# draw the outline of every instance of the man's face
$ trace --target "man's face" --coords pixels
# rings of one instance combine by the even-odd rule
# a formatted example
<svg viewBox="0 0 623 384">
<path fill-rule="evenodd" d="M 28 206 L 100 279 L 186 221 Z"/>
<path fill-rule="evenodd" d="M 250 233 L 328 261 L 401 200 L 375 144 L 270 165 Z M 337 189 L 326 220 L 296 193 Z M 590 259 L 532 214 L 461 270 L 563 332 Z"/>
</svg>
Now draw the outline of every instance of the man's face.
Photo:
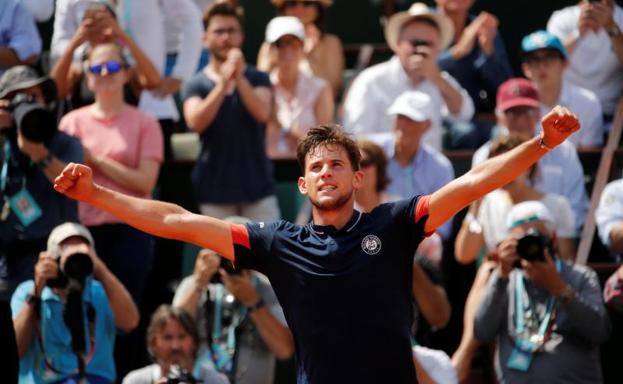
<svg viewBox="0 0 623 384">
<path fill-rule="evenodd" d="M 304 177 L 300 177 L 298 183 L 300 192 L 308 196 L 312 204 L 321 211 L 329 211 L 338 209 L 347 204 L 352 204 L 355 190 L 361 186 L 363 175 L 362 171 L 354 171 L 346 151 L 341 145 L 329 145 L 315 148 L 306 155 Z"/>
<path fill-rule="evenodd" d="M 438 29 L 426 22 L 419 20 L 414 20 L 404 26 L 399 36 L 395 51 L 404 67 L 407 68 L 407 64 L 410 56 L 415 55 L 419 46 L 428 46 L 435 60 L 440 51 L 440 35 Z"/>
<path fill-rule="evenodd" d="M 427 132 L 431 125 L 430 120 L 420 121 L 415 121 L 403 115 L 397 115 L 395 121 L 396 145 L 402 145 L 420 141 L 421 137 Z"/>
<path fill-rule="evenodd" d="M 229 50 L 233 48 L 240 48 L 243 41 L 243 34 L 240 25 L 236 17 L 228 16 L 216 15 L 211 18 L 208 26 L 204 34 L 204 46 L 209 49 L 213 56 L 220 61 L 224 61 L 227 57 Z"/>
<path fill-rule="evenodd" d="M 176 319 L 168 319 L 163 328 L 157 333 L 151 342 L 151 349 L 157 363 L 167 370 L 173 365 L 177 365 L 187 370 L 191 370 L 193 365 L 196 348 L 194 341 L 191 336 Z"/>
<path fill-rule="evenodd" d="M 566 66 L 566 62 L 562 57 L 558 51 L 550 49 L 540 49 L 526 55 L 522 64 L 523 73 L 531 80 L 535 82 L 540 87 L 546 87 L 550 85 L 560 84 L 562 79 L 563 72 Z"/>
<path fill-rule="evenodd" d="M 516 134 L 527 140 L 533 136 L 534 136 L 536 124 L 537 124 L 540 118 L 540 110 L 537 108 L 525 106 L 517 106 L 497 113 L 498 125 L 506 127 L 510 133 Z"/>
</svg>

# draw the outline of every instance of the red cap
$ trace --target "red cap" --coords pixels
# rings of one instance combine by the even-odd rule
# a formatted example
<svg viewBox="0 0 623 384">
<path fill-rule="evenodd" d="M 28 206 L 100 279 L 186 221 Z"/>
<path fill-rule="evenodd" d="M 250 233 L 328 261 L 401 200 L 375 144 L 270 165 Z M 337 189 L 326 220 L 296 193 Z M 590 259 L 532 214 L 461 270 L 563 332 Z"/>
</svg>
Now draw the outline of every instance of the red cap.
<svg viewBox="0 0 623 384">
<path fill-rule="evenodd" d="M 539 108 L 540 104 L 537 90 L 534 86 L 531 81 L 523 78 L 513 78 L 506 81 L 499 86 L 496 99 L 496 108 L 502 112 L 514 107 L 525 106 L 530 107 Z"/>
</svg>

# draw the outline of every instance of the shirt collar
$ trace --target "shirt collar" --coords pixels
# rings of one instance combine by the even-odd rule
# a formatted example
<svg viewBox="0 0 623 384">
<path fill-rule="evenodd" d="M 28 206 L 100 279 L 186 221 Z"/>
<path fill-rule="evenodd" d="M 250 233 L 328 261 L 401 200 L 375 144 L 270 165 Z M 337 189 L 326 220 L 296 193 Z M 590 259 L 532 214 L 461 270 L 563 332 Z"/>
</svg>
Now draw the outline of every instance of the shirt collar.
<svg viewBox="0 0 623 384">
<path fill-rule="evenodd" d="M 362 214 L 357 210 L 353 210 L 353 214 L 347 223 L 340 230 L 336 229 L 333 225 L 317 225 L 312 222 L 310 223 L 310 227 L 312 231 L 319 235 L 326 235 L 338 233 L 343 231 L 347 233 L 351 231 L 359 222 L 361 218 Z"/>
</svg>

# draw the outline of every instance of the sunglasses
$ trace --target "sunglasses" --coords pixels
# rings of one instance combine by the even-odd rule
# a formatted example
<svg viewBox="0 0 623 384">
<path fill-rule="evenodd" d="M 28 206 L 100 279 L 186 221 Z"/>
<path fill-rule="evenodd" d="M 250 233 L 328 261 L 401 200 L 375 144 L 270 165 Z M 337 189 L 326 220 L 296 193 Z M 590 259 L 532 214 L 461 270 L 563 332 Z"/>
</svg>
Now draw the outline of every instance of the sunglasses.
<svg viewBox="0 0 623 384">
<path fill-rule="evenodd" d="M 88 68 L 89 72 L 95 75 L 101 75 L 104 68 L 106 68 L 107 74 L 115 74 L 121 71 L 123 67 L 123 63 L 116 61 L 112 60 L 103 63 L 95 64 L 89 66 Z"/>
<path fill-rule="evenodd" d="M 294 0 L 290 1 L 285 1 L 284 3 L 284 7 L 295 7 L 301 5 L 299 6 L 310 7 L 315 6 L 316 2 L 315 1 L 297 0 Z"/>
</svg>

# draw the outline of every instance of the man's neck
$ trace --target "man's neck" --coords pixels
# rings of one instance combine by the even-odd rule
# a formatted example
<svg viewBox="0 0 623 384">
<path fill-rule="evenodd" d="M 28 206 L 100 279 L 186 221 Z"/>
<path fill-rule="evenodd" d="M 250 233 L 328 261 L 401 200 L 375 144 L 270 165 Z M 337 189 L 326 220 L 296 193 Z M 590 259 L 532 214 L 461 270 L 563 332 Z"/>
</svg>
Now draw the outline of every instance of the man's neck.
<svg viewBox="0 0 623 384">
<path fill-rule="evenodd" d="M 356 201 L 360 208 L 365 212 L 369 212 L 373 210 L 377 206 L 381 203 L 381 194 L 375 190 L 366 191 L 360 190 L 356 194 Z"/>
<path fill-rule="evenodd" d="M 396 160 L 401 167 L 405 167 L 410 165 L 414 160 L 419 148 L 419 139 L 417 143 L 409 143 L 413 145 L 395 145 L 395 152 L 394 156 Z"/>
<path fill-rule="evenodd" d="M 352 217 L 354 209 L 353 206 L 354 202 L 354 198 L 351 198 L 347 203 L 336 209 L 332 210 L 321 210 L 314 206 L 312 211 L 313 221 L 314 225 L 327 226 L 332 226 L 338 230 L 344 227 Z"/>
<path fill-rule="evenodd" d="M 536 84 L 537 90 L 538 88 L 539 98 L 542 104 L 549 108 L 553 107 L 558 104 L 559 99 L 562 91 L 562 79 L 558 79 L 560 81 L 554 82 L 550 85 L 542 85 Z"/>
</svg>

